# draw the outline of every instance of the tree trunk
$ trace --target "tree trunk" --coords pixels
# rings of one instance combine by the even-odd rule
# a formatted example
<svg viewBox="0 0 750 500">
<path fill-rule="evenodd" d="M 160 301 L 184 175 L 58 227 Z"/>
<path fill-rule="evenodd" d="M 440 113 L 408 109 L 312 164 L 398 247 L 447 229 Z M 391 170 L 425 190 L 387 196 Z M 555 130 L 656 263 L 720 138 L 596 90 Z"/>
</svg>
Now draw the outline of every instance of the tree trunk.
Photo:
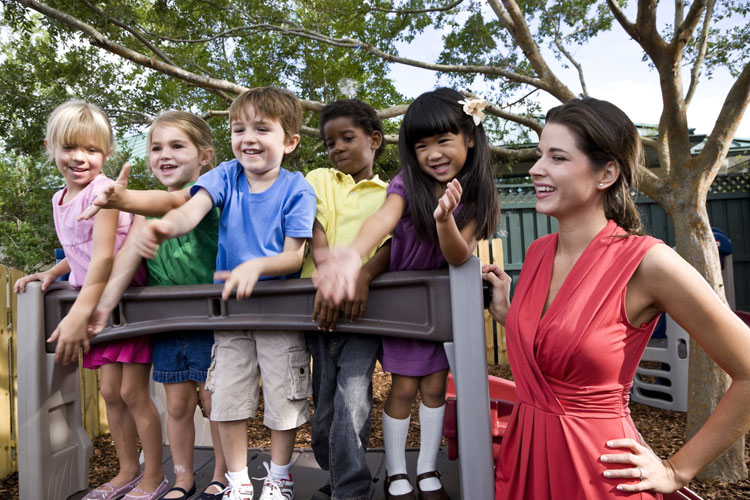
<svg viewBox="0 0 750 500">
<path fill-rule="evenodd" d="M 672 199 L 666 202 L 665 206 L 674 225 L 677 252 L 700 272 L 722 300 L 726 303 L 725 293 L 717 249 L 706 210 L 707 185 L 696 190 L 685 186 L 677 187 L 672 193 Z M 731 379 L 705 352 L 691 337 L 690 346 L 686 439 L 692 437 L 706 421 L 729 386 Z M 745 479 L 748 474 L 744 454 L 744 437 L 698 474 L 697 479 L 703 480 L 716 479 L 729 482 Z M 692 182 L 684 178 L 685 183 Z"/>
</svg>

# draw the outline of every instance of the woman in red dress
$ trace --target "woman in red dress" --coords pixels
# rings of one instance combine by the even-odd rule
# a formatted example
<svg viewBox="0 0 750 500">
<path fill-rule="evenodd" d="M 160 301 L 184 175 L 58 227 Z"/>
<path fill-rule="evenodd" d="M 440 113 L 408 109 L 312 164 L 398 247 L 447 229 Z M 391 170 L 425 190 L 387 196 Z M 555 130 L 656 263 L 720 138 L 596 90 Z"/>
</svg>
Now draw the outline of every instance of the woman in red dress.
<svg viewBox="0 0 750 500">
<path fill-rule="evenodd" d="M 559 220 L 559 232 L 536 240 L 528 249 L 513 300 L 509 305 L 510 278 L 496 266 L 485 266 L 483 273 L 494 289 L 490 313 L 506 326 L 508 355 L 516 383 L 517 402 L 502 444 L 496 467 L 496 500 L 637 498 L 652 499 L 681 488 L 701 469 L 745 434 L 750 426 L 750 331 L 718 298 L 699 273 L 659 240 L 642 235 L 638 213 L 628 194 L 643 158 L 640 139 L 633 124 L 622 111 L 608 102 L 587 98 L 573 100 L 549 111 L 537 150 L 538 161 L 530 170 L 537 194 L 536 210 Z M 661 460 L 642 442 L 628 412 L 628 396 L 635 370 L 659 316 L 664 311 L 681 324 L 734 380 L 708 422 L 672 458 Z"/>
</svg>

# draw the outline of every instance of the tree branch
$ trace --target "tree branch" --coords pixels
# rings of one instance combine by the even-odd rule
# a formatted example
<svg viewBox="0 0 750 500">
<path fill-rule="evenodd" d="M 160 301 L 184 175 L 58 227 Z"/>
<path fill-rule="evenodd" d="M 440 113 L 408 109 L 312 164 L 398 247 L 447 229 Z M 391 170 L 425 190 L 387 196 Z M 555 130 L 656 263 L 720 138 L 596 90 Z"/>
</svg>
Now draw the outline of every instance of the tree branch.
<svg viewBox="0 0 750 500">
<path fill-rule="evenodd" d="M 45 16 L 79 31 L 88 37 L 92 44 L 142 66 L 152 69 L 184 81 L 192 85 L 209 90 L 215 89 L 238 95 L 248 89 L 246 87 L 224 80 L 201 76 L 171 64 L 159 61 L 155 57 L 149 57 L 139 52 L 130 49 L 110 40 L 92 26 L 66 13 L 62 12 L 33 0 L 15 0 L 23 5 L 39 12 Z M 299 99 L 301 105 L 305 110 L 320 111 L 325 103 Z"/>
<path fill-rule="evenodd" d="M 684 0 L 674 0 L 674 6 L 675 10 L 674 15 L 674 21 L 673 26 L 677 27 L 681 25 L 684 19 Z"/>
<path fill-rule="evenodd" d="M 699 22 L 706 7 L 707 0 L 695 0 L 691 6 L 684 20 L 680 25 L 675 27 L 675 33 L 672 41 L 669 47 L 676 53 L 681 55 L 685 47 L 689 42 L 696 27 Z"/>
<path fill-rule="evenodd" d="M 504 6 L 497 0 L 488 0 L 488 2 L 498 18 L 507 30 L 512 32 L 515 28 L 515 25 Z"/>
<path fill-rule="evenodd" d="M 636 25 L 630 21 L 621 9 L 618 3 L 614 0 L 606 0 L 609 8 L 615 18 L 622 27 L 634 40 L 639 41 L 639 35 L 636 28 Z"/>
<path fill-rule="evenodd" d="M 707 49 L 708 38 L 715 1 L 716 0 L 708 0 L 706 7 L 703 26 L 698 41 L 699 49 L 691 70 L 691 79 L 685 99 L 685 106 L 689 107 L 699 82 L 700 69 L 704 61 Z"/>
<path fill-rule="evenodd" d="M 87 0 L 82 0 L 86 6 L 104 19 L 105 24 L 110 22 L 130 33 L 144 45 L 151 50 L 153 54 L 160 58 L 168 64 L 175 65 L 166 54 L 165 54 L 154 45 L 136 30 L 115 18 L 110 18 L 108 16 Z"/>
<path fill-rule="evenodd" d="M 136 120 L 130 119 L 131 123 L 138 123 L 146 125 L 150 124 L 154 119 L 155 117 L 147 113 L 139 111 L 127 109 L 115 108 L 107 108 L 106 110 L 109 115 L 120 116 L 134 116 Z"/>
<path fill-rule="evenodd" d="M 554 42 L 559 51 L 565 56 L 576 69 L 578 73 L 583 95 L 588 97 L 588 93 L 583 71 L 581 64 L 577 62 L 564 46 L 561 37 L 559 27 L 559 18 L 556 20 L 553 19 L 546 8 L 542 7 L 543 12 L 548 18 L 554 29 Z"/>
<path fill-rule="evenodd" d="M 529 128 L 539 135 L 540 135 L 544 125 L 531 117 L 520 115 L 506 111 L 499 107 L 488 103 L 484 111 L 488 113 L 506 120 L 514 122 L 525 126 Z M 477 95 L 469 91 L 462 91 L 461 93 L 468 97 L 475 98 L 480 98 Z"/>
<path fill-rule="evenodd" d="M 747 63 L 728 93 L 713 129 L 697 159 L 701 163 L 714 165 L 712 170 L 714 177 L 718 169 L 721 161 L 726 155 L 732 144 L 732 140 L 750 100 L 750 63 Z"/>
<path fill-rule="evenodd" d="M 534 85 L 539 88 L 543 88 L 563 103 L 575 97 L 575 94 L 556 77 L 547 64 L 531 34 L 520 9 L 514 0 L 504 0 L 504 5 L 500 6 L 497 0 L 488 0 L 491 4 L 495 3 L 497 8 L 493 7 L 493 10 L 502 12 L 503 17 L 507 12 L 507 17 L 511 19 L 511 24 L 506 27 L 524 54 L 544 86 Z"/>
<path fill-rule="evenodd" d="M 463 2 L 463 0 L 457 0 L 443 7 L 409 10 L 398 10 L 386 9 L 378 7 L 371 7 L 367 10 L 387 13 L 404 14 L 418 14 L 436 12 L 444 12 L 452 9 L 457 6 Z"/>
</svg>

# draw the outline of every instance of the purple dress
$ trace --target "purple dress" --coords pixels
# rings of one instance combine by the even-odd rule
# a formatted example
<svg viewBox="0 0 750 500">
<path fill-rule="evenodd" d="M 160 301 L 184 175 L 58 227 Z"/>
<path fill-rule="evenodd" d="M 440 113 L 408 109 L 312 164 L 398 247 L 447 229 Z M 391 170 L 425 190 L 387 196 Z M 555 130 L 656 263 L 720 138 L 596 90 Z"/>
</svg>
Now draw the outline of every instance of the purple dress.
<svg viewBox="0 0 750 500">
<path fill-rule="evenodd" d="M 406 203 L 404 213 L 393 231 L 390 258 L 389 271 L 416 270 L 433 270 L 447 267 L 447 263 L 441 251 L 438 240 L 419 240 L 411 216 L 403 175 L 399 173 L 391 181 L 387 191 L 387 195 L 395 194 L 403 198 Z M 383 337 L 381 363 L 385 372 L 408 376 L 425 376 L 448 368 L 448 362 L 442 343 L 421 340 L 392 337 Z"/>
</svg>

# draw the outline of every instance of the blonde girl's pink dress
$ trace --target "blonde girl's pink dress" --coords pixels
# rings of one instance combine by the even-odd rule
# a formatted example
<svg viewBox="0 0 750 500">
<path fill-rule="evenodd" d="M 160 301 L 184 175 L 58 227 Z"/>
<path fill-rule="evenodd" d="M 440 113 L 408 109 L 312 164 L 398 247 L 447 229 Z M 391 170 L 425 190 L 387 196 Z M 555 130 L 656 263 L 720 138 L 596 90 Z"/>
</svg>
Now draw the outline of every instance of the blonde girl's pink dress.
<svg viewBox="0 0 750 500">
<path fill-rule="evenodd" d="M 101 174 L 96 177 L 74 198 L 63 204 L 62 202 L 66 189 L 64 188 L 55 193 L 52 200 L 54 221 L 57 234 L 71 269 L 69 280 L 71 286 L 79 288 L 84 284 L 85 275 L 89 265 L 93 248 L 93 235 L 94 219 L 77 221 L 77 217 L 91 204 L 101 190 L 112 182 L 107 177 Z M 150 363 L 152 356 L 150 339 L 146 336 L 142 336 L 92 345 L 89 353 L 83 355 L 83 367 L 95 369 L 103 365 L 116 362 L 127 363 Z M 133 215 L 120 211 L 114 249 L 115 254 L 122 245 L 133 222 Z M 146 280 L 145 268 L 141 267 L 136 274 L 131 285 L 138 286 L 145 286 Z"/>
<path fill-rule="evenodd" d="M 620 481 L 604 478 L 603 471 L 615 465 L 604 466 L 599 457 L 613 451 L 605 446 L 606 441 L 619 438 L 640 440 L 628 410 L 629 394 L 636 368 L 658 318 L 640 326 L 631 326 L 625 314 L 626 286 L 647 251 L 660 241 L 650 237 L 629 236 L 611 220 L 589 245 L 574 266 L 543 316 L 542 312 L 548 295 L 558 234 L 542 237 L 529 247 L 506 321 L 508 355 L 516 383 L 517 401 L 496 463 L 496 500 L 595 499 L 619 498 L 658 499 L 662 496 L 648 492 L 629 494 L 615 490 Z"/>
</svg>

